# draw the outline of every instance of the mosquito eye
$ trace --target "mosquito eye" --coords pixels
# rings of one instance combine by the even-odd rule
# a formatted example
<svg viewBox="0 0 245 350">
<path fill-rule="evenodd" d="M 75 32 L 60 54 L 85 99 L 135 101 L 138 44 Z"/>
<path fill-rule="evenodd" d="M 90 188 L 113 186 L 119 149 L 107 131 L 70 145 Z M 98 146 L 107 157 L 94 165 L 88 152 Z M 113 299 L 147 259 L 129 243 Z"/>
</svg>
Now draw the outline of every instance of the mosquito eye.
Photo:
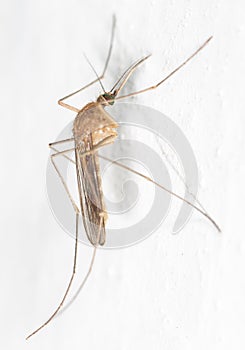
<svg viewBox="0 0 245 350">
<path fill-rule="evenodd" d="M 113 105 L 114 103 L 114 99 L 112 95 L 107 93 L 103 94 L 103 97 L 107 100 L 110 105 Z"/>
</svg>

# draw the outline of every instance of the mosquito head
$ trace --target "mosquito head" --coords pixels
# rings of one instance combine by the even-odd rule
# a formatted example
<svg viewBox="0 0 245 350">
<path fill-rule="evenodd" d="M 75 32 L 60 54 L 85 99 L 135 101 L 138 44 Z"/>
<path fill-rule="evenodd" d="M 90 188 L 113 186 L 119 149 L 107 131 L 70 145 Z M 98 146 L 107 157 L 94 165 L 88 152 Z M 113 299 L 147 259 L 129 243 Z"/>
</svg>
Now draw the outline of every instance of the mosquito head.
<svg viewBox="0 0 245 350">
<path fill-rule="evenodd" d="M 104 105 L 113 105 L 115 101 L 114 101 L 116 96 L 115 95 L 115 94 L 111 92 L 107 92 L 103 94 L 102 94 L 97 98 L 97 102 L 99 102 L 103 104 Z"/>
</svg>

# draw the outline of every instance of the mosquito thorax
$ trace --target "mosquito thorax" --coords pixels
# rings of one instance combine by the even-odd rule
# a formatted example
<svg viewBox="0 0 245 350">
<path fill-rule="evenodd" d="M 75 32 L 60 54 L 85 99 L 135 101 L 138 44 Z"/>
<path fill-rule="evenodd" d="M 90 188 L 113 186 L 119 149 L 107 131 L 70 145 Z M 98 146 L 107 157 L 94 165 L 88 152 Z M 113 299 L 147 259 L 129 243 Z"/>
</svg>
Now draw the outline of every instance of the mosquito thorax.
<svg viewBox="0 0 245 350">
<path fill-rule="evenodd" d="M 101 102 L 105 105 L 113 105 L 115 101 L 114 102 L 115 96 L 114 94 L 109 92 L 110 93 L 105 93 L 101 95 L 97 98 L 97 102 Z"/>
</svg>

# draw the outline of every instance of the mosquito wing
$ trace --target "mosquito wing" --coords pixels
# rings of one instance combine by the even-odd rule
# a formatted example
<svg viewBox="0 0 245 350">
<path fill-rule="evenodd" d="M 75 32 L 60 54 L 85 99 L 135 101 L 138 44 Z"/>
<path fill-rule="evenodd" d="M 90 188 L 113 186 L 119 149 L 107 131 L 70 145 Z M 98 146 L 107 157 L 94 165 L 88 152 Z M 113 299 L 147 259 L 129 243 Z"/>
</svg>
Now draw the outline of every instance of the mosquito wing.
<svg viewBox="0 0 245 350">
<path fill-rule="evenodd" d="M 103 245 L 105 242 L 105 217 L 102 221 L 102 226 L 101 223 L 101 214 L 106 213 L 103 199 L 103 195 L 101 183 L 99 160 L 96 152 L 84 156 L 83 153 L 89 151 L 93 148 L 92 135 L 84 142 L 76 144 L 76 166 L 78 185 L 79 193 L 84 225 L 87 236 L 92 245 L 96 245 L 98 244 Z"/>
</svg>

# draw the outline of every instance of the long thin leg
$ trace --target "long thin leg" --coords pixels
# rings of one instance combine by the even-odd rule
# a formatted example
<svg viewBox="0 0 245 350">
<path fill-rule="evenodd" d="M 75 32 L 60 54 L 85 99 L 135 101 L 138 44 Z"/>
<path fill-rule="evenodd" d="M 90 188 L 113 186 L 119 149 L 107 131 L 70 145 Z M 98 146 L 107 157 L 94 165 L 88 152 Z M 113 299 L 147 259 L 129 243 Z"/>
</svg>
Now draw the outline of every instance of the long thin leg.
<svg viewBox="0 0 245 350">
<path fill-rule="evenodd" d="M 54 145 L 56 145 L 65 143 L 69 142 L 74 141 L 74 138 L 70 138 L 68 139 L 57 141 L 50 143 L 49 144 L 49 148 L 50 148 L 56 152 L 54 153 L 59 153 L 60 151 L 55 148 Z M 74 163 L 75 165 L 75 161 L 74 161 L 66 155 L 64 155 L 65 158 L 70 161 Z"/>
<path fill-rule="evenodd" d="M 181 181 L 184 185 L 187 191 L 201 208 L 206 214 L 208 214 L 206 210 L 197 197 L 191 192 L 189 187 L 185 181 L 184 177 L 183 177 L 168 157 L 166 152 L 164 151 L 162 146 L 157 137 L 156 138 L 156 139 L 160 148 L 162 154 L 165 158 L 167 162 L 171 167 Z"/>
<path fill-rule="evenodd" d="M 143 59 L 143 58 L 137 60 L 127 68 L 115 83 L 111 89 L 110 92 L 112 93 L 113 91 L 116 87 L 122 80 L 129 71 Z M 149 56 L 150 58 L 150 55 Z"/>
<path fill-rule="evenodd" d="M 84 157 L 85 156 L 93 153 L 103 146 L 113 142 L 115 140 L 115 136 L 109 136 L 104 139 L 101 141 L 97 143 L 99 144 L 94 145 L 92 149 L 79 154 L 79 155 Z M 52 155 L 53 158 L 75 150 L 75 148 L 71 148 L 63 151 L 56 151 L 58 152 Z"/>
<path fill-rule="evenodd" d="M 71 195 L 69 191 L 68 187 L 66 183 L 57 166 L 57 165 L 54 160 L 54 156 L 62 154 L 65 155 L 66 152 L 70 152 L 71 151 L 70 149 L 65 151 L 56 153 L 52 155 L 51 156 L 51 161 L 62 183 L 69 198 L 76 213 L 77 214 L 81 213 L 80 212 L 80 211 Z M 52 149 L 52 146 L 51 147 Z"/>
<path fill-rule="evenodd" d="M 26 339 L 27 340 L 28 339 L 35 334 L 49 323 L 56 315 L 62 306 L 67 296 L 73 281 L 76 270 L 77 253 L 78 239 L 78 220 L 80 211 L 79 210 L 75 202 L 70 193 L 67 185 L 57 166 L 55 162 L 54 163 L 53 155 L 51 155 L 51 160 L 54 167 L 62 183 L 71 202 L 76 213 L 76 232 L 75 249 L 73 266 L 72 273 L 69 283 L 61 302 L 49 319 L 37 329 L 29 335 Z M 68 141 L 69 141 L 73 140 L 71 139 L 67 140 L 63 140 L 52 143 L 53 144 L 57 144 L 64 143 Z M 56 151 L 57 153 L 57 151 L 50 143 L 50 148 Z M 62 155 L 65 156 L 65 150 Z"/>
<path fill-rule="evenodd" d="M 51 157 L 51 161 L 56 171 L 62 182 L 68 196 L 71 202 L 76 213 L 78 212 L 79 213 L 80 212 L 71 195 L 68 188 L 66 183 L 59 170 L 54 160 L 55 157 L 63 155 L 64 157 L 70 161 L 72 161 L 76 166 L 76 163 L 65 154 L 75 150 L 75 148 L 68 149 L 63 151 L 59 151 L 52 146 L 51 145 L 56 143 L 51 143 L 53 144 L 49 144 L 50 148 L 52 149 L 57 153 L 52 154 Z M 79 154 L 79 156 L 81 156 L 85 157 L 85 156 L 93 153 L 98 149 L 105 145 L 107 145 L 115 140 L 115 136 L 108 136 L 108 137 L 101 141 L 90 150 Z M 63 140 L 61 141 L 57 141 L 57 143 L 60 143 L 67 142 L 67 140 Z"/>
<path fill-rule="evenodd" d="M 138 61 L 126 70 L 116 83 L 114 86 L 115 86 L 123 79 L 122 83 L 119 86 L 113 93 L 116 97 L 117 96 L 125 85 L 128 80 L 132 74 L 138 67 L 141 64 L 151 56 L 151 54 L 149 54 Z M 114 88 L 113 86 L 112 91 Z"/>
<path fill-rule="evenodd" d="M 63 156 L 68 160 L 74 164 L 76 164 L 76 162 L 72 159 L 66 155 L 64 154 L 61 155 Z M 56 147 L 50 146 L 51 149 L 57 153 L 54 154 L 61 152 L 55 148 Z"/>
<path fill-rule="evenodd" d="M 59 144 L 68 143 L 66 142 L 74 141 L 74 138 L 70 138 L 68 139 L 57 141 L 50 143 L 49 142 L 49 147 Z"/>
<path fill-rule="evenodd" d="M 96 79 L 83 87 L 72 93 L 60 99 L 59 98 L 58 104 L 64 107 L 77 113 L 81 110 L 64 102 L 63 101 L 76 94 L 84 90 L 92 85 L 97 82 L 104 78 L 110 59 L 112 51 L 114 39 L 115 29 L 116 19 L 114 15 L 113 17 L 113 21 L 112 26 L 111 37 L 110 42 L 109 49 L 106 60 L 104 68 L 102 74 Z"/>
<path fill-rule="evenodd" d="M 68 303 L 68 304 L 63 307 L 61 311 L 60 309 L 59 315 L 60 315 L 67 310 L 77 297 L 80 292 L 84 286 L 90 274 L 91 274 L 95 259 L 97 249 L 99 240 L 100 239 L 100 235 L 99 234 L 97 245 L 94 246 L 94 249 L 89 268 L 79 288 L 75 294 L 72 298 Z M 50 144 L 50 148 L 56 152 L 56 155 L 59 151 L 51 145 L 64 142 L 62 141 L 58 141 L 58 142 Z M 74 160 L 70 158 L 63 153 L 61 155 L 71 162 L 71 163 L 76 164 Z M 66 185 L 65 187 L 66 191 L 69 192 L 69 191 Z M 70 194 L 68 193 L 68 195 L 70 199 Z M 62 174 L 58 173 L 59 176 L 62 176 L 60 175 Z M 84 152 L 86 156 L 86 154 L 88 152 Z"/>
<path fill-rule="evenodd" d="M 121 163 L 110 159 L 101 155 L 97 155 L 101 158 L 111 162 L 131 172 L 135 173 L 135 174 L 144 178 L 148 181 L 151 182 L 177 198 L 185 202 L 206 217 L 216 228 L 220 233 L 221 231 L 221 230 L 217 224 L 210 216 L 205 210 L 202 210 L 193 204 L 189 201 L 170 190 L 146 176 L 140 173 Z M 95 149 L 91 150 L 83 153 L 84 156 L 88 154 L 93 153 Z M 96 150 L 99 148 L 103 146 L 103 142 L 105 142 L 106 141 L 102 141 L 101 143 L 97 145 Z"/>
<path fill-rule="evenodd" d="M 63 143 L 73 140 L 68 138 L 67 140 L 63 140 L 59 141 L 49 144 L 50 148 L 57 152 L 51 156 L 51 160 L 54 167 L 58 175 L 61 180 L 69 198 L 71 202 L 76 213 L 76 230 L 75 249 L 73 267 L 72 274 L 69 283 L 62 299 L 60 303 L 56 309 L 45 323 L 44 323 L 29 335 L 27 336 L 26 340 L 27 340 L 38 332 L 48 324 L 52 321 L 52 320 L 58 313 L 62 307 L 65 301 L 71 287 L 76 271 L 77 254 L 78 242 L 78 220 L 80 211 L 76 205 L 75 202 L 70 193 L 67 185 L 56 164 L 54 160 L 54 156 L 58 155 L 62 155 L 70 161 L 75 163 L 71 158 L 67 157 L 65 153 L 68 153 L 72 150 L 70 149 L 60 152 L 51 145 Z M 79 290 L 76 294 L 75 297 L 77 296 L 85 284 L 88 278 L 91 273 L 94 263 L 97 249 L 99 242 L 101 234 L 101 228 L 103 219 L 102 215 L 100 222 L 100 226 L 98 238 L 96 243 L 94 249 L 91 261 L 87 272 L 82 283 L 79 288 Z M 69 306 L 71 302 L 65 307 L 65 310 Z M 88 153 L 84 151 L 85 155 Z"/>
<path fill-rule="evenodd" d="M 141 90 L 125 95 L 119 96 L 113 99 L 114 101 L 123 99 L 146 92 L 150 90 L 156 89 L 158 87 L 168 79 L 179 70 L 186 64 L 204 48 L 212 38 L 212 36 L 206 40 L 195 52 L 180 65 L 175 69 L 168 75 L 163 79 L 156 84 Z M 107 101 L 103 101 L 99 103 L 101 104 L 106 104 L 108 103 L 108 99 Z"/>
<path fill-rule="evenodd" d="M 75 294 L 72 298 L 62 309 L 59 313 L 59 315 L 60 315 L 68 309 L 78 296 L 84 286 L 87 281 L 88 278 L 92 271 L 94 264 L 96 254 L 99 241 L 100 237 L 100 235 L 98 235 L 98 241 L 94 248 L 93 254 L 89 265 L 89 268 L 83 280 Z M 51 145 L 62 143 L 68 141 L 68 140 L 64 140 L 55 142 L 49 144 L 50 148 L 56 152 L 54 155 L 58 154 L 59 153 L 64 157 L 72 163 L 75 164 L 77 163 L 72 159 L 67 156 L 64 152 L 60 152 L 55 148 Z M 88 154 L 86 153 L 92 153 L 91 151 L 89 152 L 84 152 L 84 156 Z M 66 185 L 65 188 L 68 193 L 69 191 Z M 62 177 L 59 171 L 58 174 L 58 175 Z M 68 196 L 71 197 L 70 193 L 69 192 Z M 74 140 L 70 138 L 69 141 Z M 102 147 L 101 144 L 100 147 Z M 68 150 L 69 152 L 71 151 L 69 150 Z M 63 178 L 63 180 L 62 183 L 64 180 Z"/>
<path fill-rule="evenodd" d="M 73 263 L 72 274 L 70 280 L 63 297 L 60 303 L 56 309 L 45 323 L 44 323 L 29 335 L 27 336 L 26 340 L 28 339 L 38 332 L 48 324 L 57 314 L 61 308 L 67 296 L 70 289 L 75 275 L 76 269 L 77 256 L 78 238 L 78 223 L 79 215 L 80 214 L 76 213 L 76 235 L 75 246 L 74 259 Z"/>
<path fill-rule="evenodd" d="M 58 153 L 52 154 L 51 158 L 52 157 L 53 158 L 61 155 L 67 153 L 71 153 L 69 152 L 75 151 L 76 148 L 75 147 L 65 150 L 56 152 Z"/>
<path fill-rule="evenodd" d="M 99 155 L 99 157 L 103 159 L 111 162 L 137 175 L 143 178 L 159 187 L 177 198 L 185 202 L 206 217 L 216 228 L 220 233 L 221 231 L 219 227 L 216 223 L 209 215 L 204 209 L 204 211 L 199 208 L 184 198 L 156 182 L 147 176 L 144 175 L 119 162 L 115 161 L 112 160 L 106 157 Z M 94 248 L 94 250 L 90 264 L 90 265 L 89 269 L 76 293 L 68 303 L 69 304 L 65 305 L 59 314 L 61 314 L 69 308 L 74 301 L 75 301 L 87 280 L 91 272 L 93 266 L 97 248 L 97 244 Z M 74 163 L 75 163 L 73 160 L 68 157 L 62 152 L 61 155 L 65 157 L 70 161 Z M 84 152 L 84 156 L 88 154 L 93 152 L 95 150 L 91 150 L 87 152 Z M 103 142 L 101 142 L 101 143 L 97 148 L 97 149 L 103 146 Z M 56 148 L 55 151 L 57 151 Z"/>
<path fill-rule="evenodd" d="M 152 179 L 128 167 L 123 164 L 116 161 L 114 161 L 106 157 L 99 155 L 99 157 L 103 159 L 111 162 L 137 175 L 142 177 L 148 181 L 152 182 L 152 183 L 171 194 L 179 199 L 184 201 L 195 209 L 207 218 L 215 227 L 218 231 L 218 232 L 222 232 L 221 231 L 219 227 L 216 223 L 209 215 L 205 210 L 206 209 L 201 210 L 190 202 L 186 200 L 182 197 L 178 195 L 152 180 Z M 77 298 L 83 287 L 89 275 L 90 271 L 91 268 L 92 270 L 93 263 L 95 256 L 96 251 L 96 247 L 95 247 L 93 256 L 92 257 L 90 265 L 90 268 L 87 274 L 79 287 L 74 295 L 71 299 L 63 308 L 59 314 L 60 315 L 68 309 L 73 303 Z M 200 202 L 199 205 L 201 206 Z M 72 161 L 72 159 L 69 160 Z"/>
<path fill-rule="evenodd" d="M 65 158 L 74 164 L 76 164 L 76 162 L 72 159 L 68 157 L 65 153 L 68 153 L 76 149 L 74 148 L 69 149 L 62 151 L 60 151 L 54 147 L 52 146 L 59 144 L 65 143 L 67 142 L 74 141 L 74 138 L 69 138 L 71 139 L 62 140 L 50 143 L 49 142 L 49 147 L 56 152 L 52 155 L 53 158 L 60 155 L 64 156 Z M 116 136 L 109 136 L 104 139 L 105 140 L 100 141 L 97 145 L 94 146 L 92 150 L 86 151 L 81 154 L 83 156 L 90 154 L 94 152 L 103 146 L 108 144 L 114 141 L 115 137 Z"/>
<path fill-rule="evenodd" d="M 49 148 L 51 148 L 54 152 L 55 150 L 55 154 L 61 152 L 55 148 L 54 145 L 65 143 L 72 141 L 74 141 L 74 138 L 69 138 L 71 139 L 68 139 L 57 141 L 50 143 L 49 144 Z M 64 157 L 68 160 L 75 164 L 75 161 L 68 157 L 67 155 L 63 154 Z"/>
<path fill-rule="evenodd" d="M 77 108 L 68 104 L 63 102 L 66 99 L 84 90 L 90 86 L 91 86 L 98 81 L 104 77 L 100 77 L 96 79 L 95 80 L 88 84 L 76 91 L 58 100 L 58 104 L 65 108 L 66 108 L 73 111 L 77 113 L 81 110 Z"/>
<path fill-rule="evenodd" d="M 168 189 L 162 185 L 156 182 L 149 177 L 144 175 L 137 171 L 121 163 L 110 159 L 101 155 L 98 155 L 99 157 L 103 159 L 111 162 L 114 164 L 118 165 L 118 166 L 127 170 L 141 177 L 154 184 L 160 188 L 174 196 L 179 199 L 185 202 L 203 215 L 215 226 L 219 233 L 221 230 L 217 224 L 207 213 L 203 211 L 199 208 L 184 198 L 179 195 Z"/>
<path fill-rule="evenodd" d="M 76 299 L 83 288 L 90 274 L 91 274 L 95 259 L 96 254 L 99 241 L 101 234 L 99 234 L 97 243 L 94 247 L 93 253 L 89 267 L 88 271 L 78 289 L 74 295 L 71 299 L 63 308 L 60 312 L 59 315 L 60 315 L 66 311 L 71 305 L 75 300 Z M 101 230 L 100 231 L 101 233 Z"/>
</svg>

